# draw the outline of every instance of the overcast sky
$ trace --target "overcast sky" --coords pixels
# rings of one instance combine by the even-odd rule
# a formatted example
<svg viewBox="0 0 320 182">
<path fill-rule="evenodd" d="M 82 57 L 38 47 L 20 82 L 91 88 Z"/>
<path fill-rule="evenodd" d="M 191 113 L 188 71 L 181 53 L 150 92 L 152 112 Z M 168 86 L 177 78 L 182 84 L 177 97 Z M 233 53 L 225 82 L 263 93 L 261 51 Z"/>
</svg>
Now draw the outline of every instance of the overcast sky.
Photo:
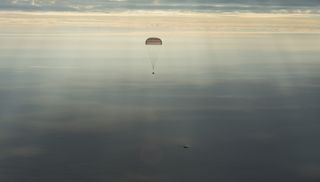
<svg viewBox="0 0 320 182">
<path fill-rule="evenodd" d="M 0 0 L 0 10 L 5 11 L 11 10 L 28 11 L 32 10 L 47 11 L 99 11 L 122 10 L 180 10 L 203 11 L 251 11 L 258 12 L 281 11 L 308 12 L 319 12 L 320 0 Z"/>
</svg>

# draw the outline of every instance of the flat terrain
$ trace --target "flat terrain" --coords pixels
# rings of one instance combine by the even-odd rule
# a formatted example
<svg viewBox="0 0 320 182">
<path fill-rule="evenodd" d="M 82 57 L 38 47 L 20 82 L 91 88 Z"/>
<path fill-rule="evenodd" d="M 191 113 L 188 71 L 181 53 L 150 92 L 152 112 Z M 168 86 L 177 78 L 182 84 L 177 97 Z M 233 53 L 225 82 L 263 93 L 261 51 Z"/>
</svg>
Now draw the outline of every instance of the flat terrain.
<svg viewBox="0 0 320 182">
<path fill-rule="evenodd" d="M 80 182 L 131 181 L 192 182 L 197 181 L 242 182 L 314 182 L 320 180 L 320 123 L 320 59 L 320 19 L 318 15 L 304 14 L 252 14 L 156 13 L 136 12 L 103 14 L 99 13 L 42 13 L 0 12 L 0 182 Z M 163 45 L 157 52 L 155 75 L 151 75 L 152 69 L 148 48 L 144 45 L 145 39 L 152 36 L 162 37 Z"/>
</svg>

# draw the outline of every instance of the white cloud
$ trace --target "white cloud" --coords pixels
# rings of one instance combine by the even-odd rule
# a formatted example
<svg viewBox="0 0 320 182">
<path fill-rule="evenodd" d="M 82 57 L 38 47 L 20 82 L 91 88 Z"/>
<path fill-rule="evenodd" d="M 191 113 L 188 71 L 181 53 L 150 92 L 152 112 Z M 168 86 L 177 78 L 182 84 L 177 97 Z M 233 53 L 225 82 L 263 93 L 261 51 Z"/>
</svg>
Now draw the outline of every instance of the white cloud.
<svg viewBox="0 0 320 182">
<path fill-rule="evenodd" d="M 123 30 L 138 31 L 136 32 L 155 29 L 158 31 L 165 31 L 178 32 L 182 31 L 199 32 L 204 32 L 208 33 L 213 32 L 262 32 L 260 33 L 269 32 L 288 32 L 297 33 L 301 32 L 320 33 L 319 21 L 320 15 L 306 14 L 293 14 L 283 13 L 279 14 L 243 13 L 196 13 L 192 12 L 166 11 L 130 11 L 126 12 L 92 13 L 70 13 L 49 12 L 45 13 L 41 12 L 28 13 L 0 12 L 0 24 L 7 29 L 20 27 L 20 30 L 26 30 L 22 27 L 32 27 L 32 30 L 48 28 L 62 28 L 83 27 L 95 29 L 96 28 L 108 30 L 112 29 Z"/>
</svg>

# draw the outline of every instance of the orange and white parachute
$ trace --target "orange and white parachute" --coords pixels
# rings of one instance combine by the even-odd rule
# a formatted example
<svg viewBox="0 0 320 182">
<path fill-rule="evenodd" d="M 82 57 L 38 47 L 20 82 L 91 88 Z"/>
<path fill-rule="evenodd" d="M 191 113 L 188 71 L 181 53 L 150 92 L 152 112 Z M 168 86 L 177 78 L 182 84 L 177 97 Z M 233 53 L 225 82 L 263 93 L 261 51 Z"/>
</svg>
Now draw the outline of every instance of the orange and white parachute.
<svg viewBox="0 0 320 182">
<path fill-rule="evenodd" d="M 147 39 L 146 38 L 145 45 L 147 46 L 148 50 L 149 58 L 152 65 L 153 73 L 154 75 L 154 71 L 155 69 L 156 63 L 158 60 L 159 55 L 159 51 L 161 48 L 163 43 L 161 39 L 156 37 L 151 37 Z"/>
</svg>

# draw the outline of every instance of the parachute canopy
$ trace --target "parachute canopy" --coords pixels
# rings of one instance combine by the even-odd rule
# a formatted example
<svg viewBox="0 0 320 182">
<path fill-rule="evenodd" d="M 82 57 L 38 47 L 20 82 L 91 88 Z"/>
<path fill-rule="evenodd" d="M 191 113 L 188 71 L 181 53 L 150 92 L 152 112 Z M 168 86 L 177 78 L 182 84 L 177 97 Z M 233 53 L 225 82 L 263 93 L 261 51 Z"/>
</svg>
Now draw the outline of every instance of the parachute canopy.
<svg viewBox="0 0 320 182">
<path fill-rule="evenodd" d="M 162 45 L 162 40 L 159 38 L 155 37 L 151 37 L 147 39 L 145 43 L 147 45 Z"/>
</svg>

